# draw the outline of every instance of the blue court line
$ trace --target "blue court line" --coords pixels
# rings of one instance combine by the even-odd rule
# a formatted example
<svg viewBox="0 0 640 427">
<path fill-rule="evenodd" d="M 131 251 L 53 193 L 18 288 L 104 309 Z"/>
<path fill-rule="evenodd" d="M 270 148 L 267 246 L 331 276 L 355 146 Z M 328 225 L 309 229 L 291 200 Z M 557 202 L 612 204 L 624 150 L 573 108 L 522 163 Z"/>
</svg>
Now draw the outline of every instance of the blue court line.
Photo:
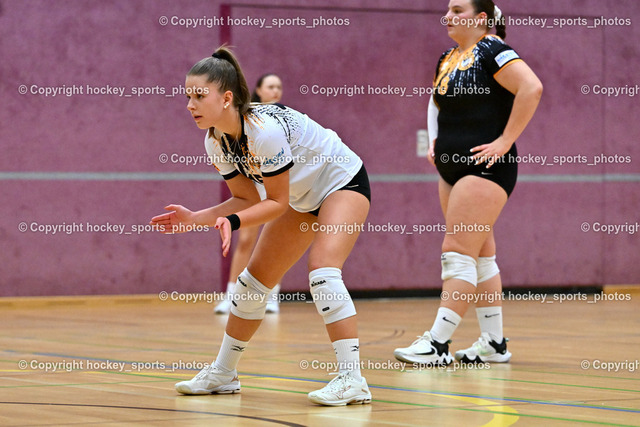
<svg viewBox="0 0 640 427">
<path fill-rule="evenodd" d="M 479 398 L 489 400 L 511 402 L 545 405 L 589 409 L 608 410 L 620 412 L 636 413 L 640 413 L 640 410 L 629 409 L 625 408 L 603 407 L 599 406 L 585 405 L 570 404 L 521 399 L 493 397 L 474 395 L 445 392 L 432 392 L 385 386 L 375 386 L 369 385 L 370 388 L 384 389 L 387 390 L 412 392 L 426 394 L 436 394 L 452 396 Z"/>
<path fill-rule="evenodd" d="M 387 386 L 373 385 L 369 385 L 370 388 L 376 389 L 406 392 L 424 394 L 438 394 L 448 396 L 475 398 L 498 401 L 512 402 L 539 405 L 544 405 L 573 408 L 591 409 L 640 414 L 640 410 L 621 408 L 571 404 L 567 403 L 547 402 L 543 401 L 522 399 L 465 394 L 436 391 L 427 391 Z M 76 359 L 102 361 L 130 364 L 135 362 L 129 361 L 89 357 L 65 355 L 54 353 L 28 353 L 32 355 Z M 238 373 L 244 376 L 250 376 L 262 378 L 266 378 L 283 379 L 316 383 L 326 383 L 326 380 L 319 380 L 306 378 L 260 374 L 241 371 Z M 7 352 L 24 354 L 26 353 L 13 350 L 2 350 Z M 181 371 L 191 370 L 192 371 L 199 371 L 196 369 L 181 369 Z M 124 372 L 126 374 L 137 375 L 135 373 Z"/>
</svg>

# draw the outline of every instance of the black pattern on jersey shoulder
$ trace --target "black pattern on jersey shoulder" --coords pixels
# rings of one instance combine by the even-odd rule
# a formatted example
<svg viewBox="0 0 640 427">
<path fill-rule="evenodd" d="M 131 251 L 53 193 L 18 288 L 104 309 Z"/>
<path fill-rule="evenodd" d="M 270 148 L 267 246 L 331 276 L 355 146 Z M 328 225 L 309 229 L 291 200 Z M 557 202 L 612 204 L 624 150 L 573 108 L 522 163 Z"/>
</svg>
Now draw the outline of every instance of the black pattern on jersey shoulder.
<svg viewBox="0 0 640 427">
<path fill-rule="evenodd" d="M 302 134 L 303 125 L 300 121 L 301 114 L 279 103 L 273 104 L 261 104 L 253 106 L 247 116 L 248 120 L 254 120 L 259 123 L 264 123 L 267 117 L 273 119 L 283 130 L 288 143 L 291 144 L 298 140 Z"/>
<path fill-rule="evenodd" d="M 479 60 L 480 60 L 487 64 L 494 60 L 497 55 L 501 52 L 505 50 L 512 50 L 501 38 L 490 36 L 486 36 L 478 42 L 475 49 L 475 53 Z"/>
<path fill-rule="evenodd" d="M 494 53 L 508 46 L 502 39 L 489 35 L 481 39 L 476 45 L 479 53 L 487 52 L 485 53 Z"/>
<path fill-rule="evenodd" d="M 484 69 L 493 76 L 504 66 L 514 60 L 519 59 L 519 57 L 512 47 L 507 44 L 501 39 L 495 36 L 488 35 L 477 43 L 476 54 L 483 65 Z"/>
</svg>

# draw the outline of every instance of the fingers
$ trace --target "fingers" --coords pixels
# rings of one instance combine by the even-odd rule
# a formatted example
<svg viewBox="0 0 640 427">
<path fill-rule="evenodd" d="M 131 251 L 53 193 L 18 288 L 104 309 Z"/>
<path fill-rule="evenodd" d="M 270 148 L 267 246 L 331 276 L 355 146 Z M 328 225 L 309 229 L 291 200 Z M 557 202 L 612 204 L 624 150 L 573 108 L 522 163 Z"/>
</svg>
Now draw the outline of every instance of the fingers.
<svg viewBox="0 0 640 427">
<path fill-rule="evenodd" d="M 173 226 L 169 225 L 170 226 L 160 225 L 158 227 L 159 231 L 163 234 L 175 234 Z"/>
<path fill-rule="evenodd" d="M 485 144 L 480 146 L 475 147 L 470 150 L 471 153 L 478 153 L 470 157 L 475 161 L 474 165 L 478 165 L 485 162 L 487 160 L 487 156 L 489 152 L 490 145 L 489 144 Z"/>
<path fill-rule="evenodd" d="M 486 144 L 479 146 L 475 147 L 470 150 L 473 153 L 477 153 L 471 157 L 475 160 L 475 165 L 479 165 L 487 162 L 487 169 L 491 167 L 491 166 L 503 155 L 496 151 L 496 147 L 492 144 Z"/>
<path fill-rule="evenodd" d="M 176 212 L 184 207 L 180 206 L 182 205 L 177 205 L 171 204 L 163 208 L 168 211 Z"/>
<path fill-rule="evenodd" d="M 172 220 L 175 216 L 175 212 L 171 212 L 169 213 L 161 214 L 153 217 L 149 223 L 151 225 L 155 227 L 160 232 L 164 234 L 174 234 L 174 228 L 172 224 Z"/>
<path fill-rule="evenodd" d="M 155 230 L 163 234 L 175 234 L 173 230 L 173 228 L 170 224 L 166 225 L 158 223 L 159 222 L 150 221 L 149 224 L 153 226 Z"/>
<path fill-rule="evenodd" d="M 493 166 L 503 156 L 509 151 L 512 145 L 506 141 L 501 135 L 500 137 L 491 143 L 478 146 L 475 147 L 470 150 L 471 153 L 478 153 L 471 157 L 476 161 L 475 166 L 486 162 L 487 163 L 486 167 L 487 169 Z"/>
<path fill-rule="evenodd" d="M 168 220 L 173 213 L 173 212 L 169 213 L 162 214 L 152 217 L 151 221 L 154 222 L 158 222 Z"/>
<path fill-rule="evenodd" d="M 153 217 L 149 224 L 158 227 L 158 231 L 165 233 L 173 233 L 172 225 L 171 214 L 164 214 L 159 216 Z"/>
<path fill-rule="evenodd" d="M 478 146 L 474 147 L 469 151 L 473 153 L 479 151 L 483 151 L 490 147 L 490 144 L 483 144 L 485 145 Z"/>
<path fill-rule="evenodd" d="M 434 167 L 435 165 L 435 156 L 434 145 L 431 145 L 428 151 L 428 155 L 427 158 L 430 164 L 431 163 Z"/>
<path fill-rule="evenodd" d="M 231 244 L 231 236 L 232 232 L 230 223 L 228 219 L 224 217 L 219 217 L 216 222 L 215 227 L 217 229 L 220 231 L 220 235 L 222 242 L 222 254 L 225 258 L 229 252 Z"/>
<path fill-rule="evenodd" d="M 475 165 L 477 165 L 490 161 L 491 157 L 490 152 L 486 150 L 479 153 L 472 157 L 475 161 Z"/>
<path fill-rule="evenodd" d="M 479 157 L 475 157 L 476 160 L 475 165 L 479 165 L 485 163 L 487 163 L 486 167 L 487 169 L 491 167 L 496 162 L 499 157 L 502 157 L 498 154 L 494 154 L 486 153 L 487 154 L 480 153 Z"/>
</svg>

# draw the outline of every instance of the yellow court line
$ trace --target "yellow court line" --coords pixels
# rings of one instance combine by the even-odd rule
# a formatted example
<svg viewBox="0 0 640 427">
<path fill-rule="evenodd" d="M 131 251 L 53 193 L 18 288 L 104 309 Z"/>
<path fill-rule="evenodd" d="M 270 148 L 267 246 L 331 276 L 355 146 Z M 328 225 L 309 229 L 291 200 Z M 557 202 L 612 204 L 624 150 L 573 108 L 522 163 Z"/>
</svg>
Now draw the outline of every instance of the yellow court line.
<svg viewBox="0 0 640 427">
<path fill-rule="evenodd" d="M 483 427 L 495 427 L 499 426 L 506 427 L 510 426 L 517 422 L 520 418 L 516 410 L 508 406 L 503 405 L 499 406 L 495 406 L 495 402 L 489 400 L 478 398 L 459 396 L 445 395 L 434 393 L 428 393 L 435 396 L 453 399 L 481 406 L 490 406 L 492 411 L 506 412 L 514 415 L 510 415 L 499 413 L 495 413 L 492 420 L 482 426 Z"/>
<path fill-rule="evenodd" d="M 496 406 L 496 402 L 484 399 L 478 398 L 459 396 L 447 395 L 435 393 L 425 393 L 430 395 L 444 398 L 448 398 L 484 407 L 491 412 L 501 412 L 499 413 L 494 413 L 492 419 L 481 427 L 507 427 L 516 423 L 520 418 L 517 411 L 509 406 L 503 405 Z M 277 380 L 282 381 L 304 381 L 304 380 L 289 378 L 263 377 L 248 377 L 251 379 Z"/>
</svg>

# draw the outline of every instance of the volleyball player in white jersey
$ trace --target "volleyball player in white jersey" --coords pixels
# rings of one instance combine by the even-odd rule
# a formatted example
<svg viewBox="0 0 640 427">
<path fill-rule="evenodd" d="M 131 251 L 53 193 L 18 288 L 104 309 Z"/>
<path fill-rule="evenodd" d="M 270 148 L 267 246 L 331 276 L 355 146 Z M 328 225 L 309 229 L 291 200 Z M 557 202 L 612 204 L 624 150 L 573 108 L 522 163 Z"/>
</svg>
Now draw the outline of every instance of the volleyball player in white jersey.
<svg viewBox="0 0 640 427">
<path fill-rule="evenodd" d="M 237 241 L 231 261 L 229 276 L 226 291 L 224 298 L 214 309 L 214 313 L 219 314 L 226 314 L 230 313 L 232 296 L 237 278 L 247 265 L 254 247 L 258 238 L 260 227 L 238 229 Z M 282 95 L 282 83 L 280 78 L 276 75 L 272 73 L 268 73 L 261 76 L 258 80 L 255 88 L 251 96 L 251 102 L 260 103 L 276 103 L 280 102 Z M 280 284 L 276 284 L 269 295 L 266 308 L 266 313 L 279 313 L 279 296 Z M 266 192 L 262 184 L 255 183 L 257 189 L 262 200 L 266 198 Z"/>
<path fill-rule="evenodd" d="M 334 406 L 356 403 L 371 403 L 371 394 L 360 370 L 356 310 L 342 279 L 341 270 L 358 237 L 358 233 L 342 232 L 336 234 L 307 231 L 314 222 L 320 225 L 364 223 L 369 210 L 370 192 L 367 174 L 361 159 L 343 143 L 335 132 L 324 128 L 303 114 L 278 104 L 250 106 L 248 87 L 237 60 L 229 50 L 222 46 L 210 57 L 197 62 L 187 74 L 186 87 L 189 101 L 187 107 L 199 128 L 208 130 L 205 146 L 232 193 L 232 198 L 216 206 L 193 212 L 183 206 L 172 204 L 164 208 L 170 212 L 154 217 L 151 222 L 168 233 L 186 226 L 214 226 L 221 232 L 223 256 L 228 253 L 233 230 L 265 224 L 248 266 L 239 276 L 226 329 L 217 358 L 191 380 L 176 383 L 176 391 L 185 394 L 232 393 L 241 391 L 236 369 L 242 353 L 264 317 L 267 293 L 310 247 L 308 262 L 310 290 L 318 312 L 322 316 L 336 355 L 340 373 L 322 389 L 309 393 L 309 399 L 315 403 Z M 261 201 L 252 180 L 264 183 L 267 198 Z"/>
</svg>

